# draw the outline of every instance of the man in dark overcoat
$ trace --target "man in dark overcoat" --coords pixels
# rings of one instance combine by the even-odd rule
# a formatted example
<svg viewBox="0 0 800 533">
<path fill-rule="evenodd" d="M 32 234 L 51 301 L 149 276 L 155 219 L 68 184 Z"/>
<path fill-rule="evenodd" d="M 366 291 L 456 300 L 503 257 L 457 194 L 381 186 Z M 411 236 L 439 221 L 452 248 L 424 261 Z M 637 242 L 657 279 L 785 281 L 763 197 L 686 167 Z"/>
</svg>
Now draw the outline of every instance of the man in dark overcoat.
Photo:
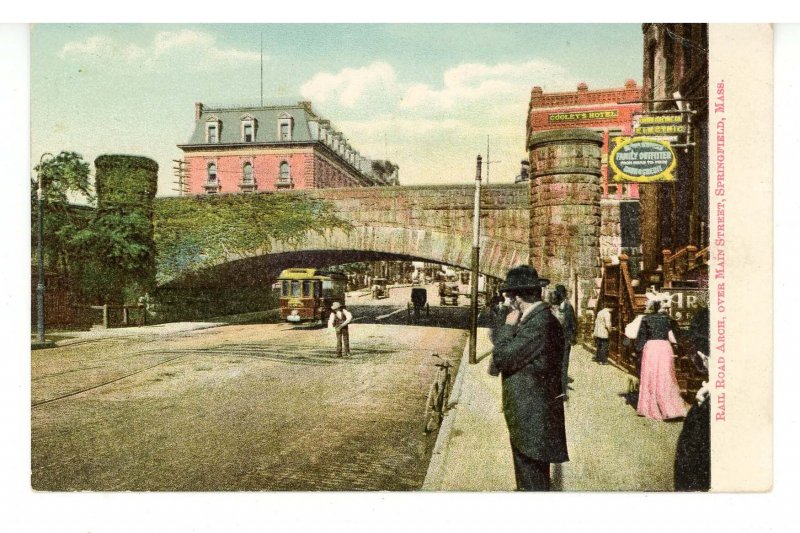
<svg viewBox="0 0 800 533">
<path fill-rule="evenodd" d="M 510 269 L 503 290 L 510 296 L 512 309 L 505 318 L 504 322 L 493 329 L 493 359 L 490 369 L 492 373 L 499 371 L 502 378 L 502 404 L 510 436 L 518 490 L 546 491 L 550 489 L 550 464 L 568 461 L 561 376 L 565 341 L 563 330 L 547 304 L 541 300 L 542 289 L 549 281 L 539 277 L 534 268 L 524 265 Z"/>
<path fill-rule="evenodd" d="M 568 384 L 569 382 L 568 371 L 571 348 L 577 341 L 577 322 L 574 309 L 567 297 L 567 291 L 564 285 L 558 284 L 555 288 L 552 298 L 552 309 L 553 313 L 563 328 L 565 339 L 563 355 L 562 374 L 562 385 L 565 398 L 568 398 Z"/>
</svg>

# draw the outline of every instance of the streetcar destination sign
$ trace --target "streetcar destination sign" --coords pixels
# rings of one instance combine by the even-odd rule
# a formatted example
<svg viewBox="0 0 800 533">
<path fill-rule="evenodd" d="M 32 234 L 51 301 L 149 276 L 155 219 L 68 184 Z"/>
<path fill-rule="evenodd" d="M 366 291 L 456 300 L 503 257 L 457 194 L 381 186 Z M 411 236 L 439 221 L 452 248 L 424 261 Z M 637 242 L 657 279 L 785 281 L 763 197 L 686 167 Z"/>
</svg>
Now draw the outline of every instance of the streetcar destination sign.
<svg viewBox="0 0 800 533">
<path fill-rule="evenodd" d="M 614 173 L 614 181 L 629 181 L 643 183 L 661 181 L 675 181 L 673 171 L 676 165 L 676 156 L 668 142 L 646 137 L 635 137 L 631 138 L 616 138 L 616 144 L 609 156 L 609 163 Z"/>
</svg>

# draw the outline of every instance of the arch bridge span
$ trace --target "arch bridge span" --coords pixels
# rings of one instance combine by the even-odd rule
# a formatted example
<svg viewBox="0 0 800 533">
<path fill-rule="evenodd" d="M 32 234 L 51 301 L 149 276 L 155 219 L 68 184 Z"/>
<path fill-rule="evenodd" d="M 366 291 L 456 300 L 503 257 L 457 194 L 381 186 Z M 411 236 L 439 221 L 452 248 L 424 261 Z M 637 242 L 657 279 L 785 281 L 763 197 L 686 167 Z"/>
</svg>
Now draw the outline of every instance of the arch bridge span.
<svg viewBox="0 0 800 533">
<path fill-rule="evenodd" d="M 272 193 L 294 195 L 322 200 L 332 204 L 337 215 L 351 226 L 348 230 L 329 229 L 319 233 L 309 233 L 301 244 L 292 245 L 274 241 L 268 253 L 246 257 L 234 257 L 207 268 L 203 275 L 221 282 L 234 275 L 240 285 L 264 283 L 282 269 L 294 266 L 309 266 L 322 267 L 353 262 L 383 260 L 412 260 L 439 263 L 466 269 L 471 268 L 474 185 L 442 185 L 368 188 L 321 189 Z M 527 184 L 500 184 L 483 186 L 481 200 L 481 246 L 480 273 L 503 279 L 509 268 L 529 261 L 530 204 Z"/>
</svg>

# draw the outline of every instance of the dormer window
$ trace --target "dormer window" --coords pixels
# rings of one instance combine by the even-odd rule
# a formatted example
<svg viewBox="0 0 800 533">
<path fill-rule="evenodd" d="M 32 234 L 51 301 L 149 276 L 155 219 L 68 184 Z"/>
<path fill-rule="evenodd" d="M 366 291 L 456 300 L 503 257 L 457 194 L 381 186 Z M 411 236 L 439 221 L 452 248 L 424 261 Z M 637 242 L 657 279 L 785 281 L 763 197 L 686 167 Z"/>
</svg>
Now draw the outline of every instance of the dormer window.
<svg viewBox="0 0 800 533">
<path fill-rule="evenodd" d="M 278 120 L 278 139 L 281 141 L 288 141 L 292 140 L 293 128 L 293 117 L 287 113 L 282 113 Z"/>
<path fill-rule="evenodd" d="M 220 141 L 221 123 L 215 116 L 206 121 L 206 143 L 219 143 Z"/>
<path fill-rule="evenodd" d="M 241 130 L 242 142 L 250 143 L 255 141 L 256 129 L 256 121 L 251 115 L 247 114 L 241 118 Z"/>
</svg>

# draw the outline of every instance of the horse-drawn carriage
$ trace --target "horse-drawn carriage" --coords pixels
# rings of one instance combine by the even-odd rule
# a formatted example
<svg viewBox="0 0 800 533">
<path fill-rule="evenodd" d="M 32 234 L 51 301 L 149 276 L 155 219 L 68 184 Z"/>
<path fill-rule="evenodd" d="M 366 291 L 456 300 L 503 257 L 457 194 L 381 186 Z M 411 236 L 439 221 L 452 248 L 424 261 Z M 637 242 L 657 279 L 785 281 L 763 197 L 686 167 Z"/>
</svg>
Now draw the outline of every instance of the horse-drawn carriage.
<svg viewBox="0 0 800 533">
<path fill-rule="evenodd" d="M 373 278 L 371 291 L 373 299 L 380 299 L 389 297 L 389 290 L 387 285 L 388 281 L 384 278 Z"/>
<path fill-rule="evenodd" d="M 447 280 L 439 283 L 439 289 L 440 305 L 445 306 L 449 305 L 454 306 L 458 306 L 458 298 L 460 294 L 458 282 L 455 278 L 448 278 Z"/>
<path fill-rule="evenodd" d="M 421 316 L 422 311 L 425 310 L 426 316 L 430 316 L 430 307 L 427 301 L 427 289 L 422 287 L 414 287 L 411 291 L 411 302 L 408 303 L 407 307 L 407 311 L 409 319 L 412 317 L 412 312 L 414 318 L 417 319 Z"/>
</svg>

